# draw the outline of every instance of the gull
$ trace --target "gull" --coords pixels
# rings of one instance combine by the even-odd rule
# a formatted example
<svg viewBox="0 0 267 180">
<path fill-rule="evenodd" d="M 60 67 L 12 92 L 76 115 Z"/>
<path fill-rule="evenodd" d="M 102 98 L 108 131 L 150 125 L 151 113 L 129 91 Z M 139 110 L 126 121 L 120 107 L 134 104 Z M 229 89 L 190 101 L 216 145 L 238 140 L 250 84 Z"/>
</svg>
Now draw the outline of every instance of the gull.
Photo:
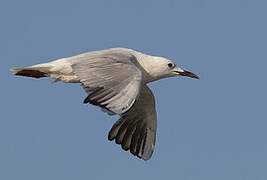
<svg viewBox="0 0 267 180">
<path fill-rule="evenodd" d="M 199 79 L 198 76 L 177 66 L 170 60 L 163 57 L 151 56 L 131 49 L 123 48 L 112 48 L 104 50 L 94 51 L 70 57 L 60 59 L 46 63 L 39 64 L 28 67 L 11 69 L 15 75 L 37 78 L 48 77 L 54 79 L 54 82 L 61 81 L 67 83 L 80 83 L 88 95 L 84 100 L 84 103 L 88 103 L 100 107 L 102 111 L 112 115 L 116 114 L 120 116 L 120 119 L 116 121 L 109 132 L 108 137 L 110 141 L 115 140 L 116 143 L 121 145 L 122 149 L 129 150 L 134 155 L 144 160 L 149 160 L 153 153 L 155 146 L 157 123 L 157 118 L 155 106 L 155 99 L 153 93 L 146 84 L 164 78 L 176 76 L 184 76 Z"/>
</svg>

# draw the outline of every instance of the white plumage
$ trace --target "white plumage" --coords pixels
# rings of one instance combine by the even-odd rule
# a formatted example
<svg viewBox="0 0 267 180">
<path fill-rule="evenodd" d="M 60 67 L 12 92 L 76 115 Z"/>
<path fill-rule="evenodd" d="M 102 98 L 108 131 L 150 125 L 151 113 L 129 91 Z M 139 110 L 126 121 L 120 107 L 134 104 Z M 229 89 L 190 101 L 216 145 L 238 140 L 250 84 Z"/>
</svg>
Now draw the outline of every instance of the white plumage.
<svg viewBox="0 0 267 180">
<path fill-rule="evenodd" d="M 48 77 L 55 79 L 55 82 L 60 81 L 68 83 L 80 83 L 88 94 L 83 103 L 89 103 L 101 107 L 101 109 L 111 115 L 116 114 L 120 115 L 120 119 L 114 124 L 109 133 L 109 140 L 115 140 L 117 144 L 120 144 L 124 150 L 130 150 L 131 153 L 145 160 L 150 159 L 154 150 L 156 135 L 156 117 L 155 102 L 153 94 L 146 84 L 152 81 L 168 77 L 177 76 L 187 76 L 198 79 L 198 76 L 190 72 L 183 70 L 177 66 L 171 61 L 165 58 L 147 55 L 130 49 L 122 48 L 114 48 L 110 49 L 90 52 L 71 57 L 61 59 L 50 62 L 23 68 L 13 68 L 14 74 L 17 75 L 33 77 L 35 78 Z"/>
</svg>

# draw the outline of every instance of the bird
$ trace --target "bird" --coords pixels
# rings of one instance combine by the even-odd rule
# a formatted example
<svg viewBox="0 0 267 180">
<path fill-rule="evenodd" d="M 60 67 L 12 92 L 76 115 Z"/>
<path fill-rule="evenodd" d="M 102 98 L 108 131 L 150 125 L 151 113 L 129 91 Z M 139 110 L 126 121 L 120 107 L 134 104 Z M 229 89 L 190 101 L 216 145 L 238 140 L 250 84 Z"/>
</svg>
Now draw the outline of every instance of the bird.
<svg viewBox="0 0 267 180">
<path fill-rule="evenodd" d="M 129 151 L 135 156 L 146 161 L 151 158 L 155 148 L 157 121 L 157 116 L 155 106 L 155 99 L 153 94 L 147 84 L 160 79 L 177 76 L 186 76 L 191 78 L 200 79 L 197 75 L 181 68 L 172 61 L 164 57 L 148 55 L 129 48 L 112 48 L 108 49 L 93 51 L 44 63 L 22 68 L 12 68 L 14 75 L 36 78 L 50 77 L 56 82 L 61 81 L 65 83 L 80 83 L 87 95 L 83 102 L 91 104 L 100 107 L 102 111 L 110 115 L 119 115 L 120 118 L 115 122 L 108 134 L 108 140 L 113 140 L 122 147 L 125 151 Z"/>
</svg>

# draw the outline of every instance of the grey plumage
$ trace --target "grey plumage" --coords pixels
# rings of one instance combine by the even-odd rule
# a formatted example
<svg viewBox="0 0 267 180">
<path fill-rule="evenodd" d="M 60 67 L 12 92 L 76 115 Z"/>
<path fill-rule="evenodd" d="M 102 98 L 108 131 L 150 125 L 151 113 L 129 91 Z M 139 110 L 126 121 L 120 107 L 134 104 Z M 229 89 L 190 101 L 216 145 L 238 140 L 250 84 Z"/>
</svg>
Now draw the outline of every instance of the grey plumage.
<svg viewBox="0 0 267 180">
<path fill-rule="evenodd" d="M 141 87 L 142 75 L 141 71 L 134 65 L 133 61 L 137 61 L 134 55 L 127 55 L 115 53 L 107 53 L 103 55 L 94 56 L 86 60 L 80 61 L 72 65 L 73 71 L 80 81 L 83 87 L 88 94 L 88 96 L 84 102 L 86 103 L 88 102 L 95 105 L 99 106 L 107 110 L 111 113 L 117 114 L 121 114 L 127 111 L 132 105 L 135 101 Z"/>
<path fill-rule="evenodd" d="M 130 54 L 119 54 L 115 52 L 108 52 L 100 55 L 95 55 L 85 61 L 86 60 L 80 61 L 72 65 L 74 74 L 78 77 L 88 95 L 84 102 L 99 106 L 110 114 L 120 114 L 121 117 L 113 126 L 109 133 L 109 140 L 115 140 L 116 143 L 121 145 L 124 150 L 130 150 L 131 153 L 146 160 L 150 158 L 154 149 L 156 130 L 156 116 L 154 99 L 153 95 L 147 86 L 141 86 L 142 78 L 142 71 L 135 65 L 138 63 L 135 56 Z M 147 140 L 148 137 L 154 140 Z"/>
<path fill-rule="evenodd" d="M 142 88 L 140 95 L 138 99 L 131 109 L 127 112 L 121 115 L 121 118 L 115 123 L 110 131 L 108 136 L 109 140 L 115 140 L 117 144 L 121 144 L 122 148 L 125 150 L 130 150 L 131 153 L 145 160 L 147 160 L 151 157 L 154 150 L 155 143 L 156 137 L 156 119 L 155 102 L 154 97 L 150 89 L 145 85 Z"/>
<path fill-rule="evenodd" d="M 154 96 L 146 84 L 150 82 L 169 77 L 178 76 L 186 76 L 199 79 L 198 76 L 188 71 L 183 70 L 177 66 L 171 61 L 165 58 L 161 57 L 147 55 L 130 49 L 122 48 L 114 48 L 110 49 L 90 52 L 78 55 L 28 67 L 12 69 L 15 75 L 37 78 L 48 77 L 55 79 L 55 82 L 60 81 L 68 83 L 80 83 L 88 95 L 84 100 L 84 103 L 89 103 L 100 107 L 104 111 L 110 115 L 117 114 L 121 117 L 113 126 L 109 132 L 108 139 L 113 140 L 125 150 L 129 150 L 134 155 L 145 160 L 150 159 L 154 151 L 156 136 L 157 121 Z"/>
</svg>

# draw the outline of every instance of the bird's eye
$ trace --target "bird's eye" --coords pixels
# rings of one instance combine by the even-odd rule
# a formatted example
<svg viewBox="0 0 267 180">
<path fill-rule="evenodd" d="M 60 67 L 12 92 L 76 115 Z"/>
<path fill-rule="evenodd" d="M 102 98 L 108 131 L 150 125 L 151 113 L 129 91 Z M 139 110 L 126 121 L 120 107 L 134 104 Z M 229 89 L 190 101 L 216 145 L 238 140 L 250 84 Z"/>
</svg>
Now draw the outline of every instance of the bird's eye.
<svg viewBox="0 0 267 180">
<path fill-rule="evenodd" d="M 172 63 L 168 63 L 168 67 L 171 68 L 175 67 L 174 66 L 174 64 Z"/>
</svg>

